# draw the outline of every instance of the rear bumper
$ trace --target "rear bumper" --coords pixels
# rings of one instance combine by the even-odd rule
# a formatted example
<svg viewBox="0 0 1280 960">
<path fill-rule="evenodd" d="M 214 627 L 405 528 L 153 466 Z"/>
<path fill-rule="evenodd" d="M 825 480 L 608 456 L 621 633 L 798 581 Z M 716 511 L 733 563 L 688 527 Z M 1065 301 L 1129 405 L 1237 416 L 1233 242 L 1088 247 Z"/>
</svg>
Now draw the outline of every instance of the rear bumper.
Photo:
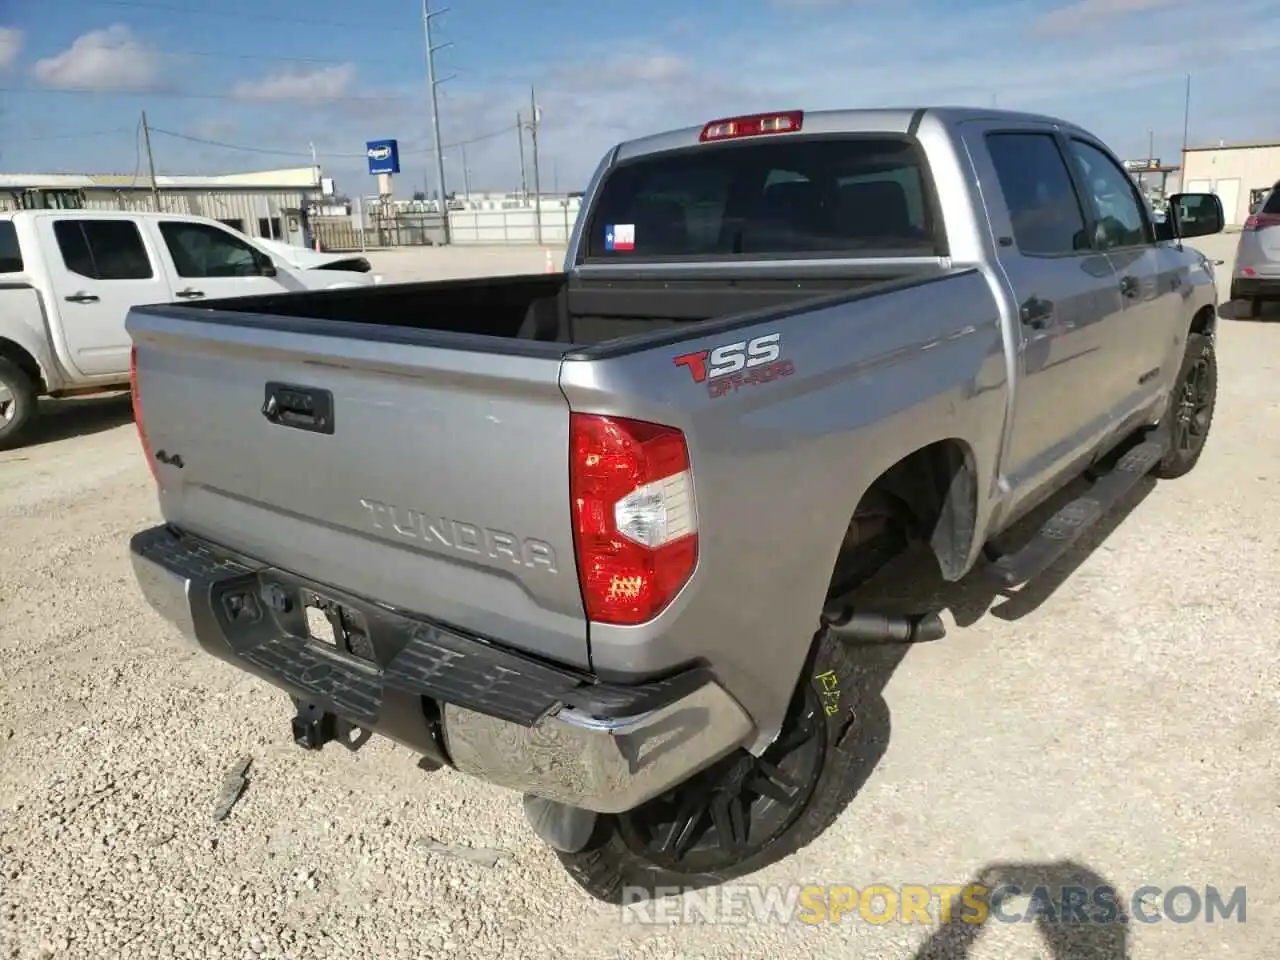
<svg viewBox="0 0 1280 960">
<path fill-rule="evenodd" d="M 1232 298 L 1241 299 L 1251 299 L 1255 298 L 1280 300 L 1280 278 L 1244 277 L 1233 277 L 1231 284 Z"/>
<path fill-rule="evenodd" d="M 164 526 L 136 533 L 130 545 L 135 576 L 149 604 L 193 645 L 361 728 L 385 735 L 428 757 L 494 783 L 607 814 L 628 811 L 677 784 L 749 740 L 755 729 L 741 706 L 704 670 L 691 670 L 665 680 L 635 685 L 607 684 L 422 618 L 410 617 L 323 585 L 310 583 Z M 318 598 L 338 604 L 350 630 L 343 650 L 309 638 L 304 607 Z"/>
</svg>

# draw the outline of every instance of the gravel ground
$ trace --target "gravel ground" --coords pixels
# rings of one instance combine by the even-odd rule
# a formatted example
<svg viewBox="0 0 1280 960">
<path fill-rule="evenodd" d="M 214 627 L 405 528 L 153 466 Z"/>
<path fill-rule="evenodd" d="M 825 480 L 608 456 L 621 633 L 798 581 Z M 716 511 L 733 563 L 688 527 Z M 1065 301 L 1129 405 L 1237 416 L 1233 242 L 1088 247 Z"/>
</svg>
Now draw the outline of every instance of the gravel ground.
<svg viewBox="0 0 1280 960">
<path fill-rule="evenodd" d="M 1030 924 L 989 924 L 972 944 L 918 925 L 868 923 L 638 926 L 581 894 L 524 824 L 517 796 L 446 771 L 423 774 L 408 751 L 381 741 L 354 755 L 333 746 L 311 755 L 290 744 L 287 698 L 229 667 L 182 647 L 138 597 L 125 556 L 127 536 L 159 516 L 124 398 L 59 404 L 34 445 L 0 455 L 0 956 L 385 958 L 395 956 L 852 958 L 1144 958 L 1275 957 L 1271 926 L 1280 889 L 1274 624 L 1280 619 L 1280 535 L 1269 520 L 1280 470 L 1280 325 L 1224 321 L 1220 338 L 1222 393 L 1210 448 L 1196 473 L 1140 494 L 1106 539 L 1015 600 L 993 599 L 974 581 L 949 592 L 951 635 L 939 643 L 868 660 L 868 685 L 882 690 L 893 723 L 867 781 L 832 830 L 803 852 L 750 879 L 766 884 L 962 883 L 987 873 L 1053 884 L 1089 877 L 1131 894 L 1143 885 L 1248 886 L 1248 922 L 1088 927 L 1052 952 Z M 250 757 L 247 788 L 225 821 L 212 818 L 226 774 Z M 432 852 L 432 841 L 500 851 L 492 866 Z M 508 258 L 514 270 L 538 269 L 539 250 Z"/>
</svg>

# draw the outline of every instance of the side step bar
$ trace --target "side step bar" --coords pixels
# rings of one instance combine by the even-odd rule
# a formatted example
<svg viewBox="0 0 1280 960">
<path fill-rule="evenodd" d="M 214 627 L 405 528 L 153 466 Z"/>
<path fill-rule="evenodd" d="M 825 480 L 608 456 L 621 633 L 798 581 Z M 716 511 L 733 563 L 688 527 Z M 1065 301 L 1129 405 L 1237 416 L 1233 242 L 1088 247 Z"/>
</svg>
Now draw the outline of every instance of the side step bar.
<svg viewBox="0 0 1280 960">
<path fill-rule="evenodd" d="M 1005 588 L 1017 587 L 1042 574 L 1060 558 L 1150 472 L 1169 450 L 1167 431 L 1156 431 L 1153 439 L 1138 444 L 1124 454 L 1110 471 L 1101 475 L 1086 493 L 1067 504 L 1047 520 L 1031 541 L 1015 553 L 1000 556 L 991 563 L 990 571 Z"/>
</svg>

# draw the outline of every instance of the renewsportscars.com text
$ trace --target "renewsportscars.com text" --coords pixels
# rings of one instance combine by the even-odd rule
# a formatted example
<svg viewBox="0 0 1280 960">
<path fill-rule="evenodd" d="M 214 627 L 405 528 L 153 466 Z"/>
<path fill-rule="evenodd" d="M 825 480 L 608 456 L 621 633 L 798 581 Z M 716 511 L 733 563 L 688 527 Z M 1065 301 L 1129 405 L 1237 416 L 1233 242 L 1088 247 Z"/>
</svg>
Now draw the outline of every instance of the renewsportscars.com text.
<svg viewBox="0 0 1280 960">
<path fill-rule="evenodd" d="M 641 924 L 726 923 L 799 923 L 811 925 L 846 922 L 919 924 L 1050 923 L 1076 924 L 1238 922 L 1246 921 L 1246 888 L 1141 885 L 1128 897 L 1110 886 L 1038 886 L 1027 889 L 1011 884 L 990 887 L 977 884 L 876 884 L 865 887 L 808 885 L 775 886 L 731 885 L 696 890 L 624 888 L 622 909 L 624 922 Z"/>
</svg>

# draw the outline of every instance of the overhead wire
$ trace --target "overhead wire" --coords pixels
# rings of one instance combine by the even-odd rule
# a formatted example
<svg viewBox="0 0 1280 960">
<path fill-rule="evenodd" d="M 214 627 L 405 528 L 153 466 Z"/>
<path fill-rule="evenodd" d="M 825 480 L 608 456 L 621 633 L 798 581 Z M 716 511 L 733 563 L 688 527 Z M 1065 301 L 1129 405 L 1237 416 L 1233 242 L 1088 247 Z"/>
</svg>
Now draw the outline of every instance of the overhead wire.
<svg viewBox="0 0 1280 960">
<path fill-rule="evenodd" d="M 252 146 L 204 138 L 151 126 L 151 133 L 198 144 L 242 152 L 304 158 L 310 158 L 310 153 Z M 514 129 L 514 124 L 466 139 L 443 144 L 441 149 L 448 150 L 510 135 Z M 365 153 L 337 153 L 325 151 L 325 156 L 346 159 L 365 159 Z M 429 144 L 402 149 L 402 153 L 429 153 L 435 149 L 433 145 Z"/>
</svg>

